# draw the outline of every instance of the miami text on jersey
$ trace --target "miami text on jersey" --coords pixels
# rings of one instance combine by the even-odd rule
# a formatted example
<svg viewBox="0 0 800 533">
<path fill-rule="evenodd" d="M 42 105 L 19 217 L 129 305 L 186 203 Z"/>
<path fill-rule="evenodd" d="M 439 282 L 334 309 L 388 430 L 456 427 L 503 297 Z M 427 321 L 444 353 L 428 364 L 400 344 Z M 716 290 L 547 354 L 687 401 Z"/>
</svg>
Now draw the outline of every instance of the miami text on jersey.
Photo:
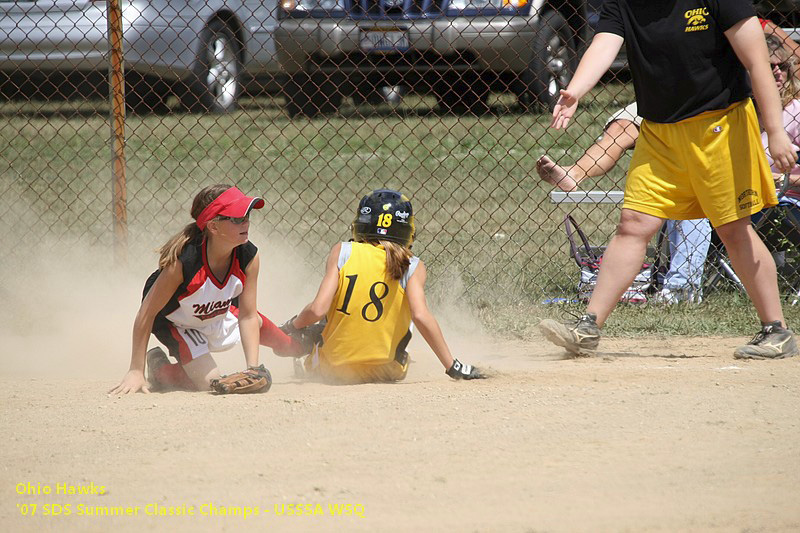
<svg viewBox="0 0 800 533">
<path fill-rule="evenodd" d="M 231 299 L 227 299 L 229 300 L 209 302 L 200 304 L 193 304 L 193 310 L 195 317 L 201 320 L 206 320 L 227 313 L 231 303 Z"/>
</svg>

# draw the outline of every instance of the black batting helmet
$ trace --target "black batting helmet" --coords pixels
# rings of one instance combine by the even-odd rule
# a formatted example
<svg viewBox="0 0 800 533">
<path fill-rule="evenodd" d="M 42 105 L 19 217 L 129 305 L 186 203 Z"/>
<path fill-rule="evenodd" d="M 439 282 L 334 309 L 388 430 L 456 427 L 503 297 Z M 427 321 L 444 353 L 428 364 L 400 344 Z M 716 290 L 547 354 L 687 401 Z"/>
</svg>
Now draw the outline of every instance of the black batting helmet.
<svg viewBox="0 0 800 533">
<path fill-rule="evenodd" d="M 359 203 L 357 213 L 352 225 L 353 236 L 354 240 L 385 240 L 395 242 L 404 246 L 411 246 L 415 233 L 413 210 L 410 200 L 400 192 L 388 189 L 378 189 L 363 197 Z"/>
</svg>

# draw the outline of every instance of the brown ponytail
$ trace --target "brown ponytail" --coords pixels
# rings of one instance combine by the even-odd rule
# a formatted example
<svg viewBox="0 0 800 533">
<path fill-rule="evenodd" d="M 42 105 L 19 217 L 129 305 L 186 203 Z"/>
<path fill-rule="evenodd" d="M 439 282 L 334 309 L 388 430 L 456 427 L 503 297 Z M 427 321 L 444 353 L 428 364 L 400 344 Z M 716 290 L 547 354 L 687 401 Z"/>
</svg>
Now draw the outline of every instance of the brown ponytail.
<svg viewBox="0 0 800 533">
<path fill-rule="evenodd" d="M 203 234 L 195 222 L 193 222 L 184 227 L 182 231 L 171 238 L 163 245 L 158 250 L 160 255 L 159 260 L 159 268 L 164 269 L 173 264 L 178 258 L 186 244 L 192 240 Z M 192 218 L 196 220 L 205 208 L 219 196 L 231 187 L 231 185 L 213 185 L 204 188 L 196 195 L 192 203 L 191 214 Z"/>
</svg>

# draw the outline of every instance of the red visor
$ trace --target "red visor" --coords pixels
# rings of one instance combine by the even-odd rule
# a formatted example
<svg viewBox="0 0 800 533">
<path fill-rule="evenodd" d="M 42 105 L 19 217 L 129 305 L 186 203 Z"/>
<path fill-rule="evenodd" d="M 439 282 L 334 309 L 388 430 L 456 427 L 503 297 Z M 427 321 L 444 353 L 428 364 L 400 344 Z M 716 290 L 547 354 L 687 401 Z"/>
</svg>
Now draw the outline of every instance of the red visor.
<svg viewBox="0 0 800 533">
<path fill-rule="evenodd" d="M 209 221 L 218 216 L 225 216 L 237 218 L 246 216 L 253 209 L 259 209 L 264 207 L 265 203 L 263 199 L 256 197 L 251 197 L 245 196 L 237 187 L 231 187 L 219 196 L 201 212 L 196 221 L 197 226 L 203 231 Z"/>
</svg>

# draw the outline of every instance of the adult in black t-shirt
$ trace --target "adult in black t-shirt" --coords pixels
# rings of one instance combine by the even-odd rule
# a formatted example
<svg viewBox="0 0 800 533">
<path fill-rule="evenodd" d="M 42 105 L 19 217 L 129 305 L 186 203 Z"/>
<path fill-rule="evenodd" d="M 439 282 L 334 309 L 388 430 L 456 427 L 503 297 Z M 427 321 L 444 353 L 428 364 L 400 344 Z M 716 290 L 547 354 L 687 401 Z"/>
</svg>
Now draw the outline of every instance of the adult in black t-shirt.
<svg viewBox="0 0 800 533">
<path fill-rule="evenodd" d="M 771 70 L 762 29 L 748 0 L 606 0 L 601 11 L 598 29 L 573 78 L 554 109 L 551 127 L 564 129 L 576 111 L 579 99 L 592 89 L 611 64 L 625 42 L 640 114 L 645 119 L 630 166 L 620 224 L 605 254 L 596 288 L 584 314 L 576 323 L 563 324 L 547 319 L 539 327 L 549 340 L 576 354 L 593 351 L 599 343 L 600 329 L 640 269 L 647 245 L 665 219 L 709 218 L 726 247 L 736 271 L 752 299 L 762 323 L 762 331 L 747 345 L 736 349 L 736 358 L 781 358 L 799 354 L 794 337 L 786 327 L 780 303 L 774 259 L 750 226 L 749 215 L 778 202 L 760 139 L 760 130 L 750 96 L 749 74 L 776 167 L 785 172 L 794 165 L 796 157 L 782 124 L 780 102 Z"/>
<path fill-rule="evenodd" d="M 609 33 L 623 37 L 635 87 L 640 117 L 660 123 L 674 123 L 706 111 L 725 108 L 748 97 L 752 91 L 744 67 L 729 44 L 723 32 L 741 20 L 754 15 L 753 7 L 747 2 L 721 0 L 727 5 L 714 16 L 706 16 L 701 13 L 710 11 L 695 0 L 631 2 L 606 0 L 597 29 L 597 33 Z M 686 18 L 686 13 L 700 8 L 699 16 L 703 18 L 696 26 L 689 23 L 693 14 Z"/>
</svg>

